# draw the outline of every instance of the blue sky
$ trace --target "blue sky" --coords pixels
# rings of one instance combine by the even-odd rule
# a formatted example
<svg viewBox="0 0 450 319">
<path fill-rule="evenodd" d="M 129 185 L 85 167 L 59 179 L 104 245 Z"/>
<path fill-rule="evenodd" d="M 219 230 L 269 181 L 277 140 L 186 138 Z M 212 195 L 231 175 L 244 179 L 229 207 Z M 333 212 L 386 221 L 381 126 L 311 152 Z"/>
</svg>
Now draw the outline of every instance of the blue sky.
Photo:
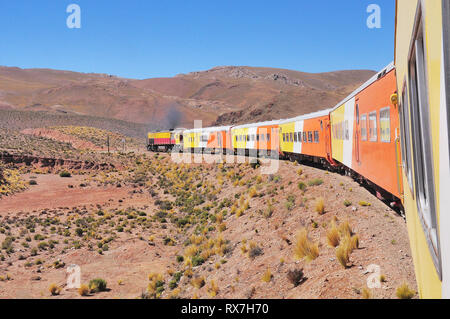
<svg viewBox="0 0 450 319">
<path fill-rule="evenodd" d="M 395 0 L 297 0 L 293 1 L 237 0 L 163 0 L 69 0 L 0 0 L 0 65 L 28 68 L 47 68 L 112 74 L 124 77 L 135 78 L 165 77 L 188 72 L 208 69 L 220 65 L 242 65 L 284 68 L 309 72 L 323 72 L 346 69 L 366 69 L 379 70 L 394 59 Z M 69 29 L 66 25 L 66 8 L 73 2 L 81 7 L 81 29 Z M 369 29 L 365 23 L 369 15 L 366 11 L 367 6 L 374 3 L 381 7 L 381 29 Z"/>
</svg>

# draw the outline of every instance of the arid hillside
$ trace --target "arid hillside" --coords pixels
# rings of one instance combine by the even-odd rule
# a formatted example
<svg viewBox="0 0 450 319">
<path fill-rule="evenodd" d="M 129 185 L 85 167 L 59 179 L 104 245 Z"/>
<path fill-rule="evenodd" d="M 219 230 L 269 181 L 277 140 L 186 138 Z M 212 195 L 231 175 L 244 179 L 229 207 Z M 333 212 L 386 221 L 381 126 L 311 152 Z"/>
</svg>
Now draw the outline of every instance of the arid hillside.
<svg viewBox="0 0 450 319">
<path fill-rule="evenodd" d="M 126 79 L 104 74 L 90 74 L 44 69 L 24 69 L 8 67 L 0 67 L 0 110 L 46 111 L 47 113 L 81 115 L 109 118 L 147 125 L 152 128 L 164 128 L 175 126 L 192 127 L 194 118 L 204 120 L 204 125 L 219 124 L 229 124 L 288 117 L 323 109 L 332 106 L 373 75 L 373 71 L 364 70 L 344 71 L 315 74 L 280 69 L 245 67 L 217 67 L 207 71 L 191 73 L 170 78 L 159 78 L 143 80 Z"/>
<path fill-rule="evenodd" d="M 218 155 L 193 165 L 190 153 L 185 159 L 191 159 L 191 163 L 175 163 L 169 154 L 150 153 L 142 150 L 142 141 L 128 138 L 126 151 L 121 148 L 120 142 L 124 137 L 117 133 L 85 127 L 57 126 L 10 132 L 0 130 L 0 298 L 309 298 L 417 298 L 414 273 L 405 220 L 349 177 L 290 161 L 272 161 L 279 169 L 271 175 L 265 175 L 259 166 L 237 156 L 234 163 L 223 163 L 224 157 Z M 68 287 L 68 267 L 74 264 L 80 267 L 82 286 L 78 289 Z M 107 154 L 103 142 L 106 134 L 120 143 Z M 267 164 L 261 159 L 262 168 Z"/>
</svg>

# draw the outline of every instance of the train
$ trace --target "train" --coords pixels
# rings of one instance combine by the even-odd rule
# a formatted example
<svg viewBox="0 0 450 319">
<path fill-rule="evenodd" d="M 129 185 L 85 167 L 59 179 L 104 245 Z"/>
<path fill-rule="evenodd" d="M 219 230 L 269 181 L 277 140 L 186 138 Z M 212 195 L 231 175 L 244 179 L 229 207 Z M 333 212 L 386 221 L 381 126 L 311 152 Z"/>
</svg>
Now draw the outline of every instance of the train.
<svg viewBox="0 0 450 319">
<path fill-rule="evenodd" d="M 450 0 L 396 0 L 395 56 L 393 61 L 332 108 L 291 118 L 230 126 L 184 129 L 148 133 L 147 146 L 149 150 L 176 150 L 184 152 L 201 153 L 230 154 L 257 157 L 267 157 L 318 164 L 327 169 L 344 173 L 369 187 L 382 200 L 405 215 L 419 294 L 420 298 L 450 298 L 450 232 L 445 230 L 450 227 L 450 147 L 449 143 L 450 111 Z"/>
</svg>

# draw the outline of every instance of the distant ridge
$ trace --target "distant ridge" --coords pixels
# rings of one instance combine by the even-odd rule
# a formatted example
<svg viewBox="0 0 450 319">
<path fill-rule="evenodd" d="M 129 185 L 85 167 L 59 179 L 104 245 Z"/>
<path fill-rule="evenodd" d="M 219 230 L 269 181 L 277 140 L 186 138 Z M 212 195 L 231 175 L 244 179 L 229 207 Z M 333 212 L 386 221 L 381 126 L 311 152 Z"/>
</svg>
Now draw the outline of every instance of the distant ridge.
<svg viewBox="0 0 450 319">
<path fill-rule="evenodd" d="M 252 121 L 258 121 L 290 117 L 331 107 L 376 73 L 369 70 L 351 70 L 322 73 L 308 73 L 283 69 L 260 67 L 234 66 L 220 66 L 204 71 L 181 74 L 171 78 L 154 78 L 142 80 L 127 79 L 105 74 L 83 73 L 45 69 L 24 69 L 0 66 L 0 110 L 43 111 L 47 114 L 72 115 L 82 115 L 114 119 L 143 125 L 149 128 L 166 128 L 174 126 L 192 127 L 195 119 L 203 120 L 203 125 L 237 124 Z"/>
</svg>

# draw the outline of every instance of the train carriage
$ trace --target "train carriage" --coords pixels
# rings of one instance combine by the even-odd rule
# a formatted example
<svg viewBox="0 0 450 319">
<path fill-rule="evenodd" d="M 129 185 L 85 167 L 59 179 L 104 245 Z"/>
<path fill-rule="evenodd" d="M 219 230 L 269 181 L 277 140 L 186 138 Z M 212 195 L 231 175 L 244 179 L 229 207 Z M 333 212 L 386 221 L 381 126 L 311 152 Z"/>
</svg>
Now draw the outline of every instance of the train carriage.
<svg viewBox="0 0 450 319">
<path fill-rule="evenodd" d="M 330 109 L 300 116 L 295 118 L 284 120 L 280 122 L 280 148 L 283 155 L 293 160 L 308 160 L 314 162 L 328 163 L 333 164 L 331 157 L 329 115 Z"/>
<path fill-rule="evenodd" d="M 248 124 L 232 127 L 231 132 L 232 146 L 235 154 L 249 155 L 254 156 L 279 156 L 280 149 L 279 144 L 279 124 L 281 120 L 274 120 L 276 121 L 271 121 Z"/>
<path fill-rule="evenodd" d="M 208 134 L 208 140 L 207 145 L 205 150 L 209 153 L 220 153 L 225 154 L 227 150 L 231 150 L 231 134 L 230 132 L 231 126 L 223 126 L 221 127 L 212 127 L 206 129 Z"/>
<path fill-rule="evenodd" d="M 330 113 L 332 150 L 333 159 L 342 164 L 349 173 L 369 184 L 377 190 L 377 195 L 382 199 L 388 200 L 400 206 L 400 201 L 402 189 L 402 182 L 400 178 L 399 163 L 401 157 L 399 145 L 399 125 L 398 108 L 391 100 L 391 96 L 396 93 L 395 69 L 393 63 L 375 75 L 336 106 Z"/>
<path fill-rule="evenodd" d="M 446 0 L 397 0 L 396 19 L 395 61 L 396 66 L 398 95 L 401 125 L 402 167 L 402 177 L 404 185 L 404 193 L 403 198 L 412 254 L 420 298 L 450 298 L 450 170 L 449 137 L 450 107 L 450 2 Z"/>
</svg>

